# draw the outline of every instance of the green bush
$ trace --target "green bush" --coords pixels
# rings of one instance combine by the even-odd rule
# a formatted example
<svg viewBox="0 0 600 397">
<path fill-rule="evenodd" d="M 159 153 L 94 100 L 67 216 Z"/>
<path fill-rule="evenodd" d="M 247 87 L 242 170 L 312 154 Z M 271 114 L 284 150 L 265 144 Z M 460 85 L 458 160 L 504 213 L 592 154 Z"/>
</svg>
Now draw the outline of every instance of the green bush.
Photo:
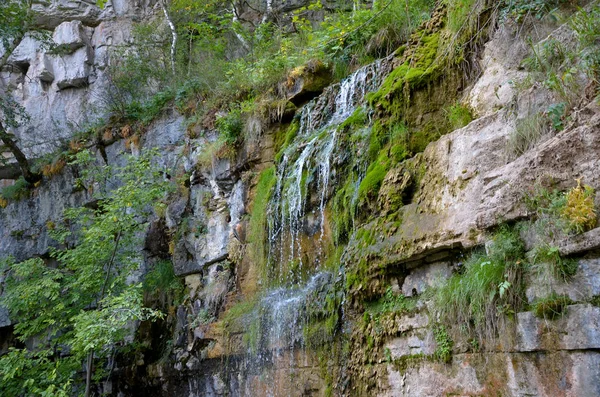
<svg viewBox="0 0 600 397">
<path fill-rule="evenodd" d="M 234 108 L 228 112 L 227 115 L 217 118 L 216 125 L 219 132 L 223 138 L 226 144 L 235 146 L 239 141 L 242 135 L 243 123 L 241 114 L 241 110 L 238 108 Z"/>
</svg>

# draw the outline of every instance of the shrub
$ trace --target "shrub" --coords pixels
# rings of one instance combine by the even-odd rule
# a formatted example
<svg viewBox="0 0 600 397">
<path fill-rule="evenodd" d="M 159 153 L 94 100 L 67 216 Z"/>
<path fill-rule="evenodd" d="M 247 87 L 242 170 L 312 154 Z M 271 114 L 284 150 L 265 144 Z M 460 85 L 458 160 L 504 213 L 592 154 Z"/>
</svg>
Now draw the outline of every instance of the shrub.
<svg viewBox="0 0 600 397">
<path fill-rule="evenodd" d="M 564 295 L 559 295 L 553 292 L 551 295 L 545 298 L 540 298 L 536 300 L 532 306 L 532 311 L 536 317 L 541 318 L 548 320 L 553 320 L 557 318 L 562 315 L 565 309 L 572 301 L 568 296 Z"/>
<path fill-rule="evenodd" d="M 597 223 L 597 216 L 594 203 L 595 192 L 593 188 L 588 185 L 581 185 L 581 178 L 577 182 L 577 186 L 570 190 L 566 195 L 566 203 L 562 213 L 568 222 L 570 231 L 577 233 L 582 233 L 595 227 Z"/>
<path fill-rule="evenodd" d="M 163 260 L 156 263 L 153 269 L 148 272 L 144 279 L 143 286 L 144 292 L 156 292 L 154 291 L 167 292 L 171 291 L 182 292 L 182 284 L 179 278 L 175 274 L 172 261 Z"/>
<path fill-rule="evenodd" d="M 216 126 L 219 132 L 225 143 L 229 145 L 234 146 L 238 143 L 240 138 L 241 138 L 243 125 L 241 114 L 241 110 L 236 107 L 231 110 L 224 116 L 218 118 L 216 122 Z"/>
</svg>

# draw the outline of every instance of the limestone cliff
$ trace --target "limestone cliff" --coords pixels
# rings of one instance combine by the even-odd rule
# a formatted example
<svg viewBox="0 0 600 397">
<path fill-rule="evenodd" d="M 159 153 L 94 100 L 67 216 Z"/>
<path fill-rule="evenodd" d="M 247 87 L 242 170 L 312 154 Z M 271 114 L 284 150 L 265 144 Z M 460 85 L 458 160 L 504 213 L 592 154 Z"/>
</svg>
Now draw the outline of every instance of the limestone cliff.
<svg viewBox="0 0 600 397">
<path fill-rule="evenodd" d="M 110 123 L 99 137 L 87 141 L 100 163 L 122 164 L 126 154 L 157 147 L 164 176 L 182 182 L 163 212 L 147 218 L 140 278 L 167 257 L 185 290 L 182 299 L 148 294 L 146 304 L 162 308 L 168 315 L 159 322 L 135 324 L 139 350 L 116 359 L 107 378 L 95 392 L 126 396 L 319 396 L 342 395 L 407 396 L 483 395 L 522 396 L 600 396 L 600 235 L 595 214 L 600 204 L 600 106 L 596 79 L 569 63 L 568 49 L 578 48 L 581 34 L 571 18 L 596 11 L 597 3 L 559 4 L 561 18 L 507 18 L 495 1 L 476 1 L 462 26 L 453 26 L 453 8 L 442 0 L 401 48 L 334 83 L 328 67 L 316 60 L 293 70 L 277 86 L 281 101 L 243 117 L 244 142 L 229 156 L 204 156 L 219 139 L 218 125 L 192 125 L 174 105 L 147 124 L 134 143 L 123 124 Z M 36 39 L 27 36 L 11 56 L 1 78 L 31 119 L 14 132 L 26 153 L 33 158 L 44 156 L 76 138 L 77 131 L 109 115 L 105 100 L 111 84 L 108 71 L 117 48 L 136 48 L 131 31 L 137 21 L 161 18 L 160 4 L 154 1 L 112 0 L 102 10 L 91 2 L 52 1 L 35 3 L 37 25 L 48 30 L 61 51 L 48 52 Z M 79 169 L 68 165 L 20 199 L 8 201 L 0 211 L 0 257 L 11 255 L 18 261 L 47 256 L 55 243 L 48 235 L 49 224 L 60 222 L 65 208 L 90 204 L 92 192 L 76 188 Z M 292 20 L 287 13 L 307 5 L 300 1 L 247 2 L 240 15 L 244 21 Z M 12 342 L 13 322 L 2 308 L 0 326 L 3 353 Z M 351 9 L 343 2 L 332 2 L 313 14 L 315 22 L 332 9 Z M 595 215 L 582 227 L 570 217 L 575 208 Z M 555 89 L 544 74 L 551 68 L 569 91 Z M 499 275 L 481 275 L 494 265 Z"/>
</svg>

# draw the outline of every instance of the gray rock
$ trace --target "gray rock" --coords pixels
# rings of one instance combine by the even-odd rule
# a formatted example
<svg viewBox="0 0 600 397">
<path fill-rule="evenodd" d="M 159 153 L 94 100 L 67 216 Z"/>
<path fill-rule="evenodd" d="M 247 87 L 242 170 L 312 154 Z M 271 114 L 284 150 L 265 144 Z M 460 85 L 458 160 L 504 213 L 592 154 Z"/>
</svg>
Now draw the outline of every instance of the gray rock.
<svg viewBox="0 0 600 397">
<path fill-rule="evenodd" d="M 64 0 L 49 0 L 45 1 L 35 1 L 32 6 L 35 16 L 35 24 L 41 27 L 48 29 L 54 28 L 67 20 L 79 20 L 88 25 L 98 25 L 101 12 L 95 1 L 89 0 L 76 1 Z"/>
<path fill-rule="evenodd" d="M 452 274 L 450 262 L 438 262 L 436 263 L 428 264 L 409 271 L 411 272 L 406 276 L 402 285 L 402 294 L 406 296 L 412 296 L 416 294 L 420 294 L 426 290 L 426 289 L 447 278 Z"/>
<path fill-rule="evenodd" d="M 586 304 L 569 305 L 564 316 L 554 321 L 540 319 L 534 316 L 532 312 L 522 312 L 517 314 L 517 335 L 516 350 L 522 352 L 564 350 L 583 350 L 600 348 L 600 308 Z"/>
<path fill-rule="evenodd" d="M 54 68 L 57 88 L 64 89 L 74 87 L 81 87 L 87 84 L 90 73 L 90 65 L 94 62 L 90 57 L 89 49 L 86 47 L 82 47 L 71 54 L 58 57 L 54 59 Z"/>
<path fill-rule="evenodd" d="M 7 63 L 15 65 L 21 68 L 28 67 L 33 63 L 37 57 L 37 53 L 40 47 L 40 43 L 34 38 L 28 34 L 24 38 L 19 44 L 9 57 Z"/>
<path fill-rule="evenodd" d="M 86 46 L 89 41 L 83 30 L 83 27 L 81 21 L 70 21 L 68 22 L 64 22 L 57 26 L 53 33 L 53 41 L 61 51 L 70 53 L 79 48 Z"/>
<path fill-rule="evenodd" d="M 425 328 L 423 329 L 416 329 L 408 332 L 400 337 L 395 338 L 387 342 L 383 347 L 389 350 L 392 358 L 395 359 L 418 354 L 429 355 L 434 354 L 436 347 L 435 341 L 432 330 Z"/>
<path fill-rule="evenodd" d="M 600 353 L 593 351 L 578 352 L 558 351 L 545 353 L 508 353 L 464 354 L 454 356 L 451 365 L 422 361 L 411 366 L 405 371 L 401 373 L 391 366 L 387 366 L 388 374 L 388 389 L 384 396 L 424 396 L 471 395 L 534 396 L 552 397 L 557 396 L 600 396 Z"/>
<path fill-rule="evenodd" d="M 12 325 L 12 323 L 9 317 L 9 314 L 8 309 L 4 308 L 5 307 L 0 306 L 0 328 L 5 327 Z"/>
</svg>

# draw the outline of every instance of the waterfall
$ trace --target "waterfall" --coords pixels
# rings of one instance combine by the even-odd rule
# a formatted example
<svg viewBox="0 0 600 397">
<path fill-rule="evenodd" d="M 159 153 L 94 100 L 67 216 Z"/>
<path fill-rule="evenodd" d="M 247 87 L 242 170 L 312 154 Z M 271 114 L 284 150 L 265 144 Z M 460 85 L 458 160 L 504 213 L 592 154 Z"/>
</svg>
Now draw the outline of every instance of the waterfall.
<svg viewBox="0 0 600 397">
<path fill-rule="evenodd" d="M 293 141 L 285 150 L 277 169 L 277 182 L 269 207 L 269 262 L 279 266 L 279 281 L 283 283 L 292 276 L 283 272 L 287 264 L 295 262 L 298 269 L 303 269 L 303 249 L 301 239 L 303 228 L 307 227 L 307 210 L 311 210 L 310 214 L 314 215 L 318 225 L 319 240 L 322 241 L 325 231 L 325 208 L 328 199 L 332 157 L 335 153 L 339 126 L 362 104 L 367 93 L 377 88 L 381 78 L 381 68 L 387 66 L 384 60 L 379 60 L 360 69 L 341 82 L 329 88 L 321 95 L 303 107 L 298 117 L 299 123 L 298 133 Z M 317 202 L 316 206 L 310 207 L 311 198 Z M 312 189 L 309 193 L 309 184 Z"/>
<path fill-rule="evenodd" d="M 297 357 L 306 357 L 305 330 L 316 310 L 324 317 L 324 303 L 328 297 L 337 296 L 336 276 L 319 267 L 321 263 L 303 263 L 305 254 L 304 239 L 311 238 L 318 257 L 322 254 L 321 247 L 325 244 L 326 224 L 326 207 L 331 194 L 331 183 L 335 165 L 336 154 L 349 149 L 338 145 L 343 130 L 339 127 L 360 106 L 364 105 L 365 94 L 376 89 L 389 70 L 388 58 L 363 67 L 341 82 L 328 88 L 323 94 L 306 104 L 297 116 L 298 128 L 296 136 L 284 151 L 277 166 L 277 180 L 267 209 L 268 241 L 268 264 L 274 271 L 272 280 L 265 280 L 265 284 L 276 286 L 265 294 L 248 317 L 261 324 L 258 339 L 253 347 L 249 347 L 245 366 L 261 376 L 266 395 L 277 395 L 280 382 L 275 372 L 264 370 L 273 367 L 293 373 L 298 369 Z"/>
</svg>

